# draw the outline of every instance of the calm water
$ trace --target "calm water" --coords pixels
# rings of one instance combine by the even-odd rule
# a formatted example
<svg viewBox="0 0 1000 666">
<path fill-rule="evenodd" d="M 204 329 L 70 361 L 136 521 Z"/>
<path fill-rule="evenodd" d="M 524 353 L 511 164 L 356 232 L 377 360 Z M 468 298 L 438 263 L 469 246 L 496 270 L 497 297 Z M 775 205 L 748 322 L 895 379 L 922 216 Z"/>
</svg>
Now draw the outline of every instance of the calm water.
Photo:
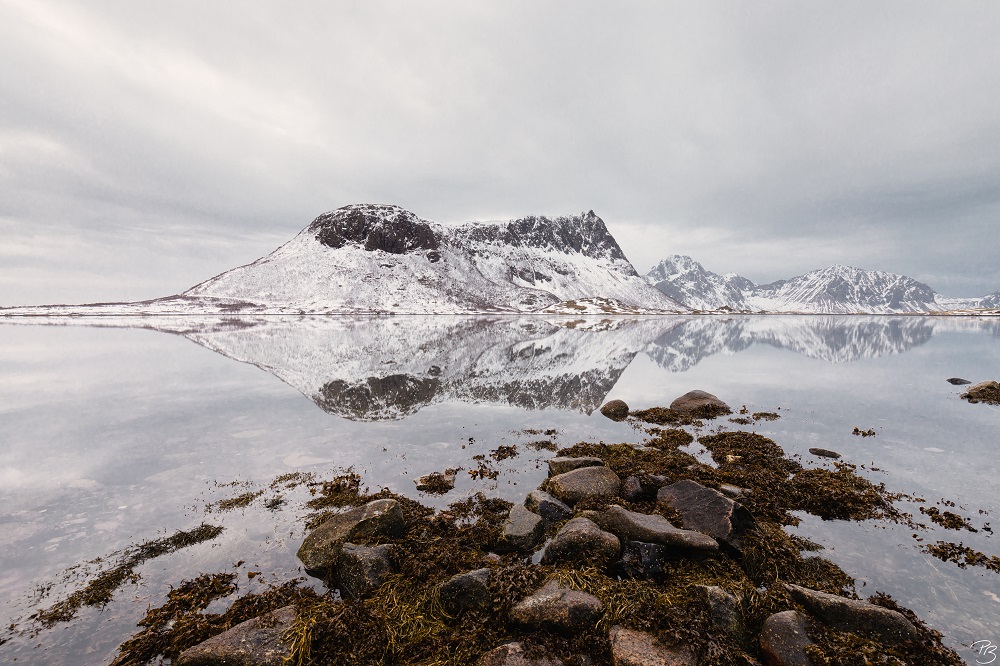
<svg viewBox="0 0 1000 666">
<path fill-rule="evenodd" d="M 600 320 L 428 317 L 143 321 L 147 330 L 123 327 L 136 321 L 76 320 L 67 326 L 0 324 L 0 623 L 27 628 L 26 616 L 81 586 L 80 571 L 70 567 L 206 521 L 227 528 L 220 538 L 145 563 L 139 583 L 124 585 L 104 610 L 83 610 L 75 621 L 31 637 L 4 634 L 0 662 L 107 664 L 150 604 L 159 604 L 170 585 L 203 571 L 240 571 L 240 595 L 270 581 L 301 575 L 293 554 L 303 538 L 298 524 L 305 488 L 284 491 L 286 503 L 275 511 L 261 505 L 276 489 L 246 509 L 206 513 L 206 504 L 266 486 L 277 475 L 301 470 L 327 476 L 352 466 L 372 488 L 384 486 L 438 507 L 480 490 L 518 501 L 544 478 L 547 452 L 531 450 L 526 429 L 556 429 L 555 443 L 640 441 L 640 432 L 602 417 L 595 409 L 608 399 L 621 398 L 635 408 L 663 405 L 690 389 L 708 389 L 736 408 L 780 412 L 782 419 L 751 426 L 812 466 L 823 464 L 806 452 L 813 445 L 836 450 L 851 462 L 879 468 L 868 477 L 927 500 L 906 510 L 951 499 L 976 528 L 1000 519 L 1000 408 L 966 404 L 946 378 L 1000 379 L 1000 321 L 995 319 L 771 316 Z M 861 593 L 888 592 L 946 635 L 948 643 L 974 663 L 968 644 L 985 638 L 1000 643 L 1000 576 L 983 569 L 961 569 L 921 553 L 911 531 L 901 526 L 805 519 L 796 531 L 828 547 L 824 554 L 858 578 Z M 444 499 L 418 494 L 412 479 L 450 466 L 477 467 L 472 458 L 501 444 L 519 444 L 520 456 L 503 462 L 499 479 L 474 481 L 465 475 Z M 921 539 L 958 541 L 991 555 L 1000 555 L 1000 545 L 992 534 L 927 529 Z M 855 427 L 877 431 L 870 439 L 851 435 Z M 738 427 L 723 419 L 707 427 Z"/>
</svg>

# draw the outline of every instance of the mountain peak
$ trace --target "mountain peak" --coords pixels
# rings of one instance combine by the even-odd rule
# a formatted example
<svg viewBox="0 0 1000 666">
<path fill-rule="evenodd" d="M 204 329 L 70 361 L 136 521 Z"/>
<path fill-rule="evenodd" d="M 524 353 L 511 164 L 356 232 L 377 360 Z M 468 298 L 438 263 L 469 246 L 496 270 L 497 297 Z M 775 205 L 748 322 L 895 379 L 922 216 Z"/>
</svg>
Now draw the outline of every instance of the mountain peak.
<svg viewBox="0 0 1000 666">
<path fill-rule="evenodd" d="M 352 204 L 321 215 L 312 222 L 307 229 L 323 245 L 336 249 L 352 244 L 362 247 L 368 251 L 380 250 L 392 254 L 401 254 L 418 250 L 436 250 L 439 246 L 439 239 L 431 225 L 414 214 L 396 205 L 378 204 Z"/>
</svg>

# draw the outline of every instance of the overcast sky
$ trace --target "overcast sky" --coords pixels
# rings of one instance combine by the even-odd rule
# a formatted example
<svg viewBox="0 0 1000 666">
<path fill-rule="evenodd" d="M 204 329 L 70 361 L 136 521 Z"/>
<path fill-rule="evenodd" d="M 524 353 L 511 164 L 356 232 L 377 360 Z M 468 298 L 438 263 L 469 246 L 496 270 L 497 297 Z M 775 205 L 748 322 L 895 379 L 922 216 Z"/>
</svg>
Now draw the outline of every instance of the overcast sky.
<svg viewBox="0 0 1000 666">
<path fill-rule="evenodd" d="M 948 295 L 974 297 L 1000 288 L 1000 2 L 936 2 L 517 2 L 180 2 L 0 0 L 0 305 L 150 298 L 175 293 L 215 274 L 268 253 L 325 211 L 356 202 L 396 203 L 431 221 L 450 222 L 596 211 L 605 221 L 641 274 L 668 254 L 689 254 L 715 272 L 737 272 L 761 283 L 837 263 L 905 273 Z"/>
</svg>

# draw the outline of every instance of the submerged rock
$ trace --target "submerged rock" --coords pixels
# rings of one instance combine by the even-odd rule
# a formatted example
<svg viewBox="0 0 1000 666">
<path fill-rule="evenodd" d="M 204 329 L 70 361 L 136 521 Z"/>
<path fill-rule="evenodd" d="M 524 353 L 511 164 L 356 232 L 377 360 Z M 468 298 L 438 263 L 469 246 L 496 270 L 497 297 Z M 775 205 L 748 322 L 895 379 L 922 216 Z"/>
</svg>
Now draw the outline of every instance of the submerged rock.
<svg viewBox="0 0 1000 666">
<path fill-rule="evenodd" d="M 694 416 L 700 418 L 711 418 L 732 413 L 731 408 L 716 396 L 707 392 L 699 390 L 693 390 L 677 398 L 670 404 L 669 408 L 679 413 Z"/>
<path fill-rule="evenodd" d="M 282 666 L 286 657 L 290 657 L 290 649 L 283 637 L 296 619 L 296 609 L 293 605 L 285 607 L 239 624 L 226 631 L 182 652 L 174 663 L 178 666 L 218 666 L 222 665 L 243 666 Z"/>
<path fill-rule="evenodd" d="M 586 498 L 597 497 L 613 497 L 617 495 L 621 485 L 620 479 L 610 468 L 603 466 L 581 468 L 551 477 L 548 483 L 548 489 L 550 493 L 562 501 L 571 506 Z"/>
<path fill-rule="evenodd" d="M 604 613 L 603 605 L 600 600 L 590 594 L 565 587 L 554 581 L 550 581 L 534 593 L 521 601 L 511 609 L 510 617 L 513 622 L 533 628 L 568 633 L 580 632 L 594 627 Z"/>
<path fill-rule="evenodd" d="M 554 522 L 567 519 L 572 516 L 573 512 L 570 507 L 550 494 L 540 490 L 533 490 L 525 499 L 525 507 L 531 511 L 538 514 L 543 520 Z"/>
<path fill-rule="evenodd" d="M 973 383 L 969 380 L 957 377 L 953 377 L 946 380 L 948 382 L 953 385 L 966 385 Z"/>
<path fill-rule="evenodd" d="M 919 637 L 916 628 L 904 615 L 896 611 L 864 601 L 855 600 L 786 583 L 785 587 L 795 601 L 801 604 L 811 614 L 833 628 L 874 637 L 890 643 L 905 640 L 915 640 Z"/>
<path fill-rule="evenodd" d="M 685 528 L 700 531 L 738 550 L 742 549 L 742 536 L 749 530 L 755 528 L 755 520 L 748 510 L 740 504 L 711 488 L 707 488 L 692 480 L 682 480 L 660 489 L 657 496 L 658 503 L 664 504 L 680 512 Z"/>
<path fill-rule="evenodd" d="M 806 647 L 813 644 L 806 631 L 806 618 L 794 610 L 790 610 L 771 615 L 763 622 L 760 640 L 760 647 L 767 663 L 773 666 L 814 666 L 814 662 L 810 658 L 805 651 Z"/>
<path fill-rule="evenodd" d="M 511 509 L 507 520 L 504 524 L 502 537 L 497 550 L 510 551 L 531 552 L 540 541 L 544 533 L 544 524 L 541 517 L 521 505 L 514 505 Z"/>
<path fill-rule="evenodd" d="M 572 562 L 581 563 L 587 562 L 605 566 L 619 556 L 621 545 L 618 537 L 611 533 L 603 530 L 595 523 L 584 517 L 578 517 L 570 520 L 562 527 L 546 548 L 541 561 L 545 564 Z"/>
<path fill-rule="evenodd" d="M 816 447 L 808 449 L 809 453 L 816 456 L 821 457 L 835 459 L 841 458 L 841 454 L 831 450 Z"/>
<path fill-rule="evenodd" d="M 618 399 L 609 401 L 603 405 L 600 409 L 601 414 L 610 419 L 616 421 L 621 421 L 627 418 L 629 411 L 629 406 L 623 401 Z"/>
<path fill-rule="evenodd" d="M 491 604 L 490 592 L 487 586 L 490 574 L 490 568 L 483 568 L 455 575 L 439 587 L 439 596 L 441 604 L 445 611 L 453 616 L 458 616 L 471 609 L 488 610 Z"/>
<path fill-rule="evenodd" d="M 395 499 L 381 499 L 333 516 L 316 528 L 307 536 L 297 552 L 298 559 L 302 562 L 307 573 L 315 577 L 326 578 L 332 574 L 339 558 L 343 544 L 356 539 L 378 535 L 393 537 L 401 535 L 404 529 L 404 522 L 401 508 Z"/>
<path fill-rule="evenodd" d="M 347 598 L 358 599 L 371 595 L 382 583 L 385 578 L 392 570 L 389 554 L 393 547 L 387 544 L 374 547 L 345 543 L 342 548 L 340 558 L 337 565 L 337 577 L 341 595 Z"/>
<path fill-rule="evenodd" d="M 436 472 L 421 476 L 414 480 L 418 491 L 443 494 L 453 489 L 456 481 L 457 470 L 449 469 L 442 472 Z"/>
<path fill-rule="evenodd" d="M 602 528 L 614 534 L 624 541 L 635 541 L 659 544 L 664 546 L 703 551 L 717 551 L 719 546 L 714 538 L 698 531 L 676 528 L 663 516 L 656 514 L 646 514 L 630 511 L 618 506 L 613 506 L 595 515 L 595 520 Z"/>
<path fill-rule="evenodd" d="M 663 646 L 652 635 L 642 632 L 617 626 L 611 629 L 609 633 L 614 666 L 697 666 L 697 661 L 693 653 L 687 650 L 669 649 Z"/>
<path fill-rule="evenodd" d="M 580 468 L 589 467 L 598 467 L 605 466 L 605 462 L 601 458 L 593 457 L 556 457 L 548 460 L 550 477 L 566 473 Z"/>
</svg>

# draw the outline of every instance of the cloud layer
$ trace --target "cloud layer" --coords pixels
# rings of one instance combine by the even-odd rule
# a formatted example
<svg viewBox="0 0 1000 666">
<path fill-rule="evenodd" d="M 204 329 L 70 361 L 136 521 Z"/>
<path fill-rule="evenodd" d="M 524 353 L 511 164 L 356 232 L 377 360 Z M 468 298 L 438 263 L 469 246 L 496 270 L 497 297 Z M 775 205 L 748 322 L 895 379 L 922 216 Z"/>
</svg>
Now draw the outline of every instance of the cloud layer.
<svg viewBox="0 0 1000 666">
<path fill-rule="evenodd" d="M 60 2 L 7 0 L 0 11 L 0 304 L 144 298 L 170 294 L 269 251 L 325 210 L 360 201 L 397 203 L 427 218 L 446 222 L 596 210 L 641 272 L 671 253 L 691 254 L 712 270 L 768 281 L 837 262 L 906 273 L 950 295 L 980 295 L 1000 288 L 996 246 L 1000 223 L 1000 7 L 990 3 L 654 3 L 520 2 L 210 3 Z"/>
</svg>

